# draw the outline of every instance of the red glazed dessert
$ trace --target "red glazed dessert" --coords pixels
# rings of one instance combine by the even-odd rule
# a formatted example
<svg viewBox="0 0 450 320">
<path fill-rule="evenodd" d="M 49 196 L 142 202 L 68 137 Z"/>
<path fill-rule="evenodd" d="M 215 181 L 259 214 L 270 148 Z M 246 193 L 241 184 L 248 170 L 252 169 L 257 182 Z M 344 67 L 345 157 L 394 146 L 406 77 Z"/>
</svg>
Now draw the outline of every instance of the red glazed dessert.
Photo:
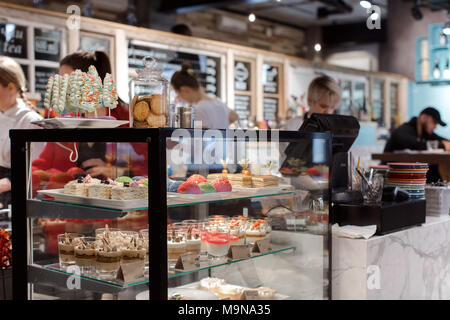
<svg viewBox="0 0 450 320">
<path fill-rule="evenodd" d="M 185 181 L 188 182 L 192 182 L 197 184 L 205 182 L 207 182 L 207 179 L 201 175 L 197 174 L 195 174 L 191 176 Z"/>
<path fill-rule="evenodd" d="M 232 187 L 230 183 L 227 179 L 218 178 L 218 179 L 213 180 L 211 183 L 215 188 L 217 192 L 230 192 L 232 191 Z"/>
<path fill-rule="evenodd" d="M 178 193 L 197 194 L 201 194 L 202 192 L 200 188 L 197 183 L 193 182 L 186 181 L 179 186 L 177 190 Z"/>
</svg>

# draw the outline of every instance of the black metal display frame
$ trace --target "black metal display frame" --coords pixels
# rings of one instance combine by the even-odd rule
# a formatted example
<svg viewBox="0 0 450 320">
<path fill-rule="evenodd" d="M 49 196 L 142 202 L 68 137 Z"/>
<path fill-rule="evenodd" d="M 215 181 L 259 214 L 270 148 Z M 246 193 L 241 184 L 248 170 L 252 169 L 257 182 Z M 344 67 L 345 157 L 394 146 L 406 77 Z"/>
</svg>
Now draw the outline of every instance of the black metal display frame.
<svg viewBox="0 0 450 320">
<path fill-rule="evenodd" d="M 27 224 L 27 206 L 27 152 L 31 143 L 39 142 L 110 142 L 147 143 L 148 162 L 149 192 L 148 196 L 149 206 L 148 214 L 149 228 L 149 254 L 151 258 L 149 264 L 149 291 L 151 300 L 167 300 L 168 286 L 167 237 L 167 196 L 165 187 L 167 183 L 166 139 L 171 137 L 176 128 L 134 128 L 104 129 L 50 129 L 10 130 L 12 175 L 11 181 L 12 191 L 12 245 L 14 267 L 13 272 L 13 300 L 28 300 L 28 291 Z M 272 131 L 258 130 L 249 130 L 259 141 L 261 136 L 270 141 L 276 138 L 281 142 L 295 142 L 301 139 L 320 139 L 328 141 L 329 155 L 328 160 L 329 176 L 332 177 L 331 152 L 331 133 L 307 133 L 295 131 L 278 131 L 272 136 Z M 328 269 L 324 275 L 328 281 L 328 297 L 331 298 L 331 228 L 329 224 L 324 245 L 328 247 Z M 234 132 L 242 130 L 215 130 L 222 133 L 223 138 L 227 138 L 227 132 L 236 141 L 249 140 L 249 135 L 234 135 Z M 329 222 L 332 213 L 331 196 L 329 200 Z M 194 129 L 184 129 L 190 133 L 195 138 Z M 327 191 L 331 194 L 331 183 Z M 205 130 L 197 129 L 202 131 L 202 137 Z"/>
</svg>

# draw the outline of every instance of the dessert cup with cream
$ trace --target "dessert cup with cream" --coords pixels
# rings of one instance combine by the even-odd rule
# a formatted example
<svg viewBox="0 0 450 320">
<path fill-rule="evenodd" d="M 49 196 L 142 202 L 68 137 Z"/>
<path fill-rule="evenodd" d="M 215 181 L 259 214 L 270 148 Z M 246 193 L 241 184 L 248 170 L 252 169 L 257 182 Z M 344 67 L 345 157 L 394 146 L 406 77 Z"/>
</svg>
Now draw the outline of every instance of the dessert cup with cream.
<svg viewBox="0 0 450 320">
<path fill-rule="evenodd" d="M 230 243 L 230 230 L 228 224 L 217 224 L 215 225 L 209 225 L 209 228 L 207 232 L 207 247 L 208 257 L 212 259 L 213 261 L 218 260 L 225 258 L 228 252 L 229 247 Z"/>
<path fill-rule="evenodd" d="M 95 241 L 96 263 L 96 272 L 100 279 L 114 279 L 120 266 L 120 264 L 122 253 L 120 242 L 120 239 L 114 238 L 107 239 L 106 236 L 99 241 Z"/>
<path fill-rule="evenodd" d="M 146 251 L 145 258 L 144 274 L 147 275 L 148 275 L 149 269 L 149 232 L 148 227 L 147 229 L 143 229 L 139 231 L 140 237 L 142 240 Z"/>
<path fill-rule="evenodd" d="M 57 236 L 58 245 L 59 261 L 60 267 L 64 269 L 71 265 L 75 265 L 75 246 L 77 243 L 77 238 L 82 235 L 75 233 L 65 233 Z"/>
<path fill-rule="evenodd" d="M 174 267 L 180 255 L 186 253 L 186 249 L 187 245 L 186 238 L 187 233 L 186 226 L 181 223 L 174 223 L 169 225 L 168 224 L 167 233 L 167 252 L 169 264 L 169 267 Z"/>
<path fill-rule="evenodd" d="M 75 265 L 79 266 L 82 274 L 91 274 L 95 273 L 96 256 L 95 251 L 95 245 L 96 237 L 79 237 L 76 244 L 74 249 L 75 257 Z"/>
</svg>

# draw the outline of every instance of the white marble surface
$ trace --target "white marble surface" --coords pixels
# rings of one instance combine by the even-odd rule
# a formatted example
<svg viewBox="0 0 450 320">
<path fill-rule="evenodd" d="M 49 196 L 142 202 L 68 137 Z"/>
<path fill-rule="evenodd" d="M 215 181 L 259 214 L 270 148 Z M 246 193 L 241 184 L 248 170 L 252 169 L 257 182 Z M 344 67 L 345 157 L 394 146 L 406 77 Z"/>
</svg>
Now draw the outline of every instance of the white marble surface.
<svg viewBox="0 0 450 320">
<path fill-rule="evenodd" d="M 366 240 L 341 238 L 333 237 L 332 247 L 332 299 L 450 299 L 450 217 L 436 217 L 426 216 L 426 223 L 421 226 L 408 229 L 382 236 L 376 236 Z"/>
</svg>

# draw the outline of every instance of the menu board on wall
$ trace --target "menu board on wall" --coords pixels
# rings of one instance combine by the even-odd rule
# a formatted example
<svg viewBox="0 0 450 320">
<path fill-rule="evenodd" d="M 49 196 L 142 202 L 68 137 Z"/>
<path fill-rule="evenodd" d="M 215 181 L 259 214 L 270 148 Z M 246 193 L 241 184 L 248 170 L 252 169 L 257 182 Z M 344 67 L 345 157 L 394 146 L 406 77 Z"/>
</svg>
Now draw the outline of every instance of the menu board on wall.
<svg viewBox="0 0 450 320">
<path fill-rule="evenodd" d="M 235 90 L 240 91 L 251 91 L 250 79 L 251 79 L 250 73 L 251 71 L 251 63 L 249 62 L 235 61 L 234 72 L 234 82 Z"/>
<path fill-rule="evenodd" d="M 37 107 L 39 108 L 43 108 L 43 102 L 45 95 L 46 87 L 49 77 L 54 75 L 54 74 L 58 73 L 58 69 L 56 68 L 42 67 L 35 67 L 35 91 L 36 93 L 40 93 L 41 97 L 41 101 L 37 103 Z"/>
<path fill-rule="evenodd" d="M 16 58 L 27 58 L 27 28 L 23 26 L 19 26 L 14 24 L 8 24 L 0 23 L 0 55 L 8 56 Z"/>
<path fill-rule="evenodd" d="M 34 41 L 35 59 L 38 60 L 56 61 L 57 63 L 60 59 L 61 53 L 60 54 L 61 46 L 61 32 L 59 31 L 40 29 L 42 28 L 34 28 Z"/>
<path fill-rule="evenodd" d="M 278 67 L 272 66 L 265 64 L 263 64 L 263 83 L 264 93 L 277 94 L 279 89 L 278 88 L 279 84 L 278 79 L 278 73 L 279 75 Z"/>
<path fill-rule="evenodd" d="M 149 56 L 155 58 L 157 62 L 156 68 L 163 69 L 163 77 L 169 81 L 174 73 L 180 69 L 183 62 L 189 63 L 196 76 L 205 90 L 207 94 L 221 97 L 220 86 L 221 70 L 220 66 L 221 60 L 219 57 L 215 57 L 202 54 L 197 54 L 158 48 L 139 44 L 135 44 L 130 40 L 128 48 L 128 64 L 130 69 L 133 70 L 143 68 L 142 58 Z"/>
<path fill-rule="evenodd" d="M 263 101 L 263 108 L 264 120 L 269 121 L 275 121 L 277 120 L 278 110 L 278 99 L 265 97 Z"/>
<path fill-rule="evenodd" d="M 234 109 L 239 116 L 239 119 L 248 119 L 248 118 L 251 114 L 251 96 L 247 95 L 235 95 L 234 100 Z"/>
</svg>

